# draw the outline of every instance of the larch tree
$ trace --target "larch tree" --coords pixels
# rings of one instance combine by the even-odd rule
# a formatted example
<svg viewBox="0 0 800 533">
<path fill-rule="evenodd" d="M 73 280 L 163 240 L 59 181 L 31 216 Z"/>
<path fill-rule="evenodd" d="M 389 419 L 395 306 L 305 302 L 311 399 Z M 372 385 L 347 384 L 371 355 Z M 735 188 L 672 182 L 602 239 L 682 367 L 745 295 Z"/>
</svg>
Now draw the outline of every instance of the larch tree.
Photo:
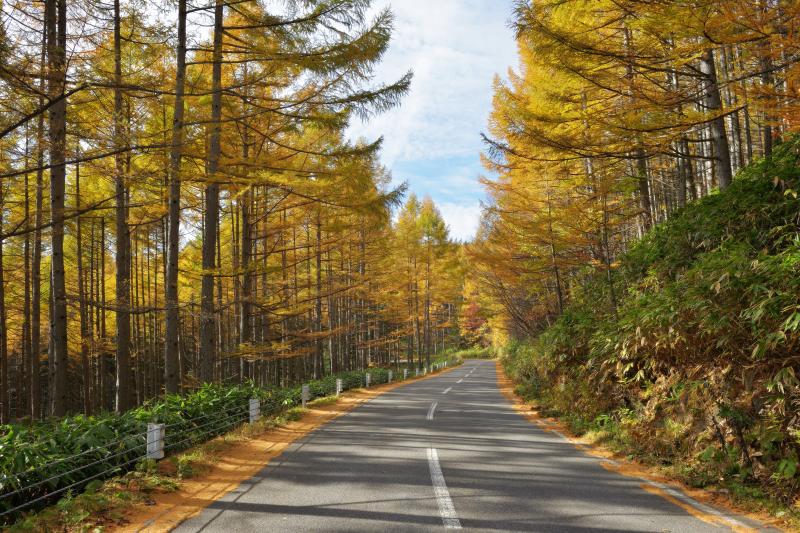
<svg viewBox="0 0 800 533">
<path fill-rule="evenodd" d="M 414 213 L 411 233 L 392 221 L 406 191 L 379 163 L 381 139 L 347 141 L 347 125 L 396 106 L 409 87 L 411 74 L 383 86 L 373 83 L 374 72 L 389 44 L 393 19 L 390 10 L 371 11 L 369 0 L 320 2 L 217 2 L 199 7 L 180 0 L 171 18 L 154 19 L 149 1 L 97 3 L 92 0 L 49 0 L 43 4 L 1 3 L 0 181 L 2 185 L 0 329 L 7 350 L 0 354 L 0 406 L 4 421 L 80 412 L 121 411 L 163 395 L 189 391 L 205 382 L 229 383 L 251 381 L 269 387 L 372 366 L 427 365 L 438 352 L 458 344 L 462 276 L 459 244 L 452 242 L 434 205 L 424 201 L 425 222 Z"/>
</svg>

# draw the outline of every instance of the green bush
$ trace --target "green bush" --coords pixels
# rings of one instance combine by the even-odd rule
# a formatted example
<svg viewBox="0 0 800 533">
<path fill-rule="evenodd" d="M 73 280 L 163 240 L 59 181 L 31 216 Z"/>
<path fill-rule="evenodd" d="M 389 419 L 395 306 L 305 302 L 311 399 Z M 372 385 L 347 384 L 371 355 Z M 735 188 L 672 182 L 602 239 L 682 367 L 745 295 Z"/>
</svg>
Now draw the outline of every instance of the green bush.
<svg viewBox="0 0 800 533">
<path fill-rule="evenodd" d="M 571 303 L 554 324 L 535 339 L 511 342 L 502 352 L 504 368 L 547 408 L 565 415 L 575 431 L 596 433 L 620 448 L 661 464 L 682 465 L 694 483 L 727 481 L 748 482 L 789 502 L 798 492 L 800 445 L 800 277 L 800 136 L 779 145 L 772 155 L 743 169 L 730 187 L 686 206 L 627 249 L 612 277 L 618 301 L 615 311 L 610 306 L 609 286 L 605 272 L 587 273 L 573 290 Z"/>
</svg>

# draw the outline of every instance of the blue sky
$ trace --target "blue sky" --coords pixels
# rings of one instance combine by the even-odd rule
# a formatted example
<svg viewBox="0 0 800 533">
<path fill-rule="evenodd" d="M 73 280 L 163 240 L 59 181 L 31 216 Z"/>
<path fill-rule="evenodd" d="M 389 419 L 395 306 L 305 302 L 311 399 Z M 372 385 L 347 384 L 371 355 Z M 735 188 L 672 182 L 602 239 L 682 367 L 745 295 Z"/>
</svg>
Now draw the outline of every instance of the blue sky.
<svg viewBox="0 0 800 533">
<path fill-rule="evenodd" d="M 512 0 L 377 0 L 376 7 L 390 5 L 395 15 L 395 30 L 390 48 L 376 72 L 376 81 L 393 81 L 410 69 L 414 71 L 412 88 L 400 107 L 364 123 L 354 123 L 349 131 L 353 138 L 384 136 L 383 163 L 392 171 L 394 182 L 408 182 L 411 190 L 419 196 L 430 195 L 439 207 L 454 237 L 463 240 L 470 240 L 474 235 L 480 213 L 480 200 L 485 196 L 477 178 L 484 173 L 479 157 L 482 147 L 479 134 L 486 131 L 486 124 L 491 105 L 492 83 L 495 74 L 505 75 L 509 67 L 516 65 L 516 47 L 508 24 Z"/>
</svg>

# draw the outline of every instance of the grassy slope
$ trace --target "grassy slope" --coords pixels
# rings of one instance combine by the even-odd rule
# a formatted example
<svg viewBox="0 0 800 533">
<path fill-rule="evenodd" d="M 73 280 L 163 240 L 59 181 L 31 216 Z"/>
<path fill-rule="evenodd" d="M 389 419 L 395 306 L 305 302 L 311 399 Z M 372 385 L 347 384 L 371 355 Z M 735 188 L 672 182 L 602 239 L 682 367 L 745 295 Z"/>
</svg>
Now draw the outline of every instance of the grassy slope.
<svg viewBox="0 0 800 533">
<path fill-rule="evenodd" d="M 596 303 L 610 300 L 604 276 L 596 275 L 583 287 L 574 287 L 572 304 L 555 325 L 533 341 L 511 343 L 504 351 L 506 368 L 520 383 L 522 392 L 568 420 L 578 433 L 590 432 L 615 448 L 668 469 L 694 486 L 721 485 L 736 495 L 792 513 L 800 484 L 800 389 L 796 373 L 800 363 L 798 348 L 800 321 L 800 203 L 795 192 L 800 190 L 800 138 L 779 145 L 774 155 L 743 170 L 729 189 L 692 203 L 631 247 L 615 273 L 615 289 L 623 296 L 616 313 Z"/>
</svg>

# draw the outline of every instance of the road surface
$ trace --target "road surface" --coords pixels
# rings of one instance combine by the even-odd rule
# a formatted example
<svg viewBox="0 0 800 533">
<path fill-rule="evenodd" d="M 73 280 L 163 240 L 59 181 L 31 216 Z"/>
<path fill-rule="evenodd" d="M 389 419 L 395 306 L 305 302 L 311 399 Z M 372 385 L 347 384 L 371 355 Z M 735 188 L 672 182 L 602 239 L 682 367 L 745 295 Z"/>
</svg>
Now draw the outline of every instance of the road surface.
<svg viewBox="0 0 800 533">
<path fill-rule="evenodd" d="M 557 434 L 536 427 L 516 412 L 498 388 L 494 362 L 468 361 L 460 367 L 429 379 L 417 381 L 383 394 L 299 440 L 254 477 L 177 528 L 178 532 L 265 532 L 440 531 L 447 528 L 480 531 L 584 532 L 597 531 L 715 532 L 755 525 L 743 518 L 719 513 L 716 524 L 695 517 L 719 512 L 695 503 L 693 514 L 684 509 L 693 502 L 678 492 L 659 496 L 644 480 L 615 473 L 601 466 L 602 459 L 584 453 Z"/>
</svg>

